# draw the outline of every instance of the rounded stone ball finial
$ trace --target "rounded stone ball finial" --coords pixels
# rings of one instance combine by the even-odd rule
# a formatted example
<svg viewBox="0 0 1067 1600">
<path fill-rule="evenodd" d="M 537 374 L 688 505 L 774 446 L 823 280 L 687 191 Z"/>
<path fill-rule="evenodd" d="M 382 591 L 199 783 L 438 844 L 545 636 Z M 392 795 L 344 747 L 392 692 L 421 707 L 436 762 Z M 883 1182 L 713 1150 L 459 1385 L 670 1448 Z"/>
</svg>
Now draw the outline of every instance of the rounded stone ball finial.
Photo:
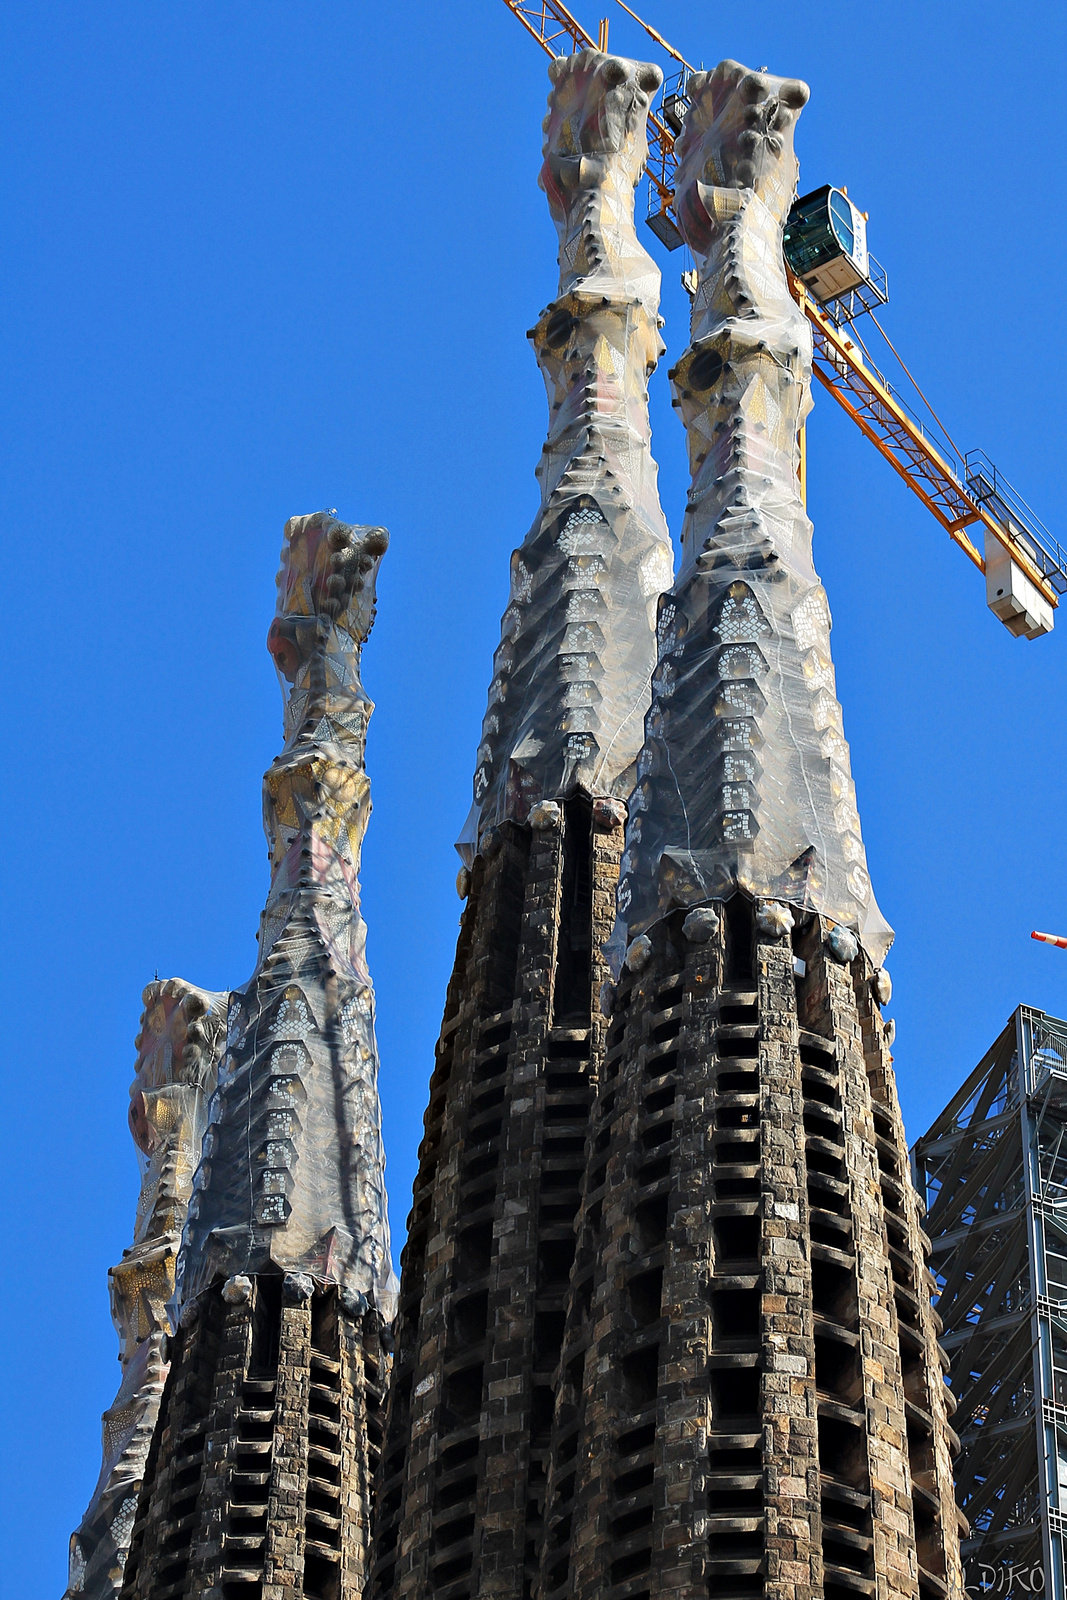
<svg viewBox="0 0 1067 1600">
<path fill-rule="evenodd" d="M 179 1327 L 184 1331 L 188 1332 L 196 1325 L 200 1317 L 200 1307 L 198 1301 L 194 1299 L 184 1303 L 181 1307 L 179 1315 Z"/>
<path fill-rule="evenodd" d="M 682 924 L 683 935 L 690 943 L 701 944 L 709 942 L 719 930 L 720 920 L 717 912 L 709 906 L 695 908 L 688 913 Z"/>
<path fill-rule="evenodd" d="M 635 973 L 641 971 L 648 963 L 652 954 L 652 943 L 648 935 L 643 934 L 638 936 L 629 944 L 624 958 L 627 969 Z"/>
<path fill-rule="evenodd" d="M 283 1295 L 287 1303 L 294 1304 L 304 1303 L 312 1298 L 314 1291 L 314 1281 L 309 1275 L 300 1273 L 288 1273 L 283 1280 Z"/>
<path fill-rule="evenodd" d="M 592 811 L 593 826 L 597 831 L 608 832 L 626 823 L 627 817 L 627 805 L 622 801 L 608 797 L 594 799 Z"/>
<path fill-rule="evenodd" d="M 892 998 L 892 982 L 888 971 L 883 967 L 876 970 L 872 975 L 870 982 L 872 995 L 880 1007 L 887 1005 Z"/>
<path fill-rule="evenodd" d="M 362 1317 L 367 1311 L 369 1307 L 369 1301 L 366 1295 L 361 1292 L 343 1286 L 338 1293 L 338 1298 L 341 1308 L 348 1314 L 354 1317 Z"/>
<path fill-rule="evenodd" d="M 250 1299 L 252 1291 L 252 1283 L 250 1278 L 245 1275 L 237 1274 L 227 1279 L 222 1288 L 222 1298 L 229 1305 L 235 1306 L 246 1303 Z"/>
<path fill-rule="evenodd" d="M 760 933 L 778 938 L 784 937 L 791 933 L 795 924 L 793 913 L 786 905 L 769 899 L 759 904 L 756 915 L 757 927 Z"/>
<path fill-rule="evenodd" d="M 856 959 L 859 949 L 858 939 L 851 930 L 839 924 L 835 924 L 830 930 L 826 939 L 827 946 L 835 960 L 844 965 L 849 965 Z"/>
</svg>

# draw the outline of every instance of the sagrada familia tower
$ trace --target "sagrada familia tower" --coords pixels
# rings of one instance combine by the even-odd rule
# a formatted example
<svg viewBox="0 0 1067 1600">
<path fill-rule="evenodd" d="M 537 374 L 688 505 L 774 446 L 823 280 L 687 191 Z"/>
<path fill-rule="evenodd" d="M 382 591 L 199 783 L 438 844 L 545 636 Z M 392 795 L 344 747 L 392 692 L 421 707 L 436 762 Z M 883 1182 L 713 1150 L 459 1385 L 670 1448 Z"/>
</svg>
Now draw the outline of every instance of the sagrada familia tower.
<svg viewBox="0 0 1067 1600">
<path fill-rule="evenodd" d="M 111 1274 L 125 1376 L 106 1425 L 101 1481 L 73 1542 L 68 1600 L 750 1600 L 949 1600 L 961 1592 L 952 1433 L 921 1221 L 894 1084 L 884 959 L 891 937 L 871 891 L 830 652 L 830 617 L 798 481 L 798 434 L 810 405 L 811 334 L 787 287 L 781 236 L 798 178 L 792 137 L 808 88 L 728 61 L 694 77 L 678 154 L 676 215 L 697 267 L 690 344 L 670 373 L 693 471 L 676 579 L 650 449 L 646 383 L 661 354 L 657 269 L 636 238 L 633 206 L 658 68 L 593 51 L 554 60 L 541 180 L 559 236 L 560 289 L 531 332 L 551 407 L 537 519 L 516 553 L 462 847 L 465 908 L 431 1083 L 398 1294 L 389 1259 L 373 1019 L 357 876 L 370 799 L 362 755 L 369 705 L 358 671 L 386 535 L 321 514 L 289 522 L 270 649 L 288 688 L 285 747 L 264 780 L 273 873 L 253 978 L 227 997 L 171 980 L 147 989 L 130 1123 L 146 1164 L 134 1244 Z"/>
</svg>

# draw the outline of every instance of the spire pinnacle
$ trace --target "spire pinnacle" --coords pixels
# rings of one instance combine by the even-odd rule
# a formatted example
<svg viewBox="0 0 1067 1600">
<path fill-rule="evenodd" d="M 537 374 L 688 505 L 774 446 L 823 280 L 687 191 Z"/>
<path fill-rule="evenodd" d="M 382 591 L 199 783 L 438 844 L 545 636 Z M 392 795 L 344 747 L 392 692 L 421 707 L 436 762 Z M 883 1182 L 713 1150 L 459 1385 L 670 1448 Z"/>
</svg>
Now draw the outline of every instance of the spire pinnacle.
<svg viewBox="0 0 1067 1600">
<path fill-rule="evenodd" d="M 181 1263 L 180 1300 L 187 1304 L 218 1279 L 274 1268 L 339 1285 L 391 1316 L 395 1281 L 390 1259 L 377 1081 L 373 991 L 366 962 L 358 879 L 362 841 L 371 807 L 364 759 L 366 728 L 373 707 L 361 684 L 359 656 L 374 621 L 376 573 L 389 538 L 383 529 L 346 526 L 327 511 L 290 519 L 286 526 L 276 612 L 267 641 L 285 691 L 285 745 L 264 778 L 264 815 L 273 875 L 262 919 L 256 972 L 230 999 L 227 1042 L 190 1210 Z"/>
<path fill-rule="evenodd" d="M 857 932 L 879 965 L 892 939 L 871 892 L 829 642 L 831 613 L 812 561 L 811 532 L 798 481 L 798 433 L 811 406 L 811 333 L 788 288 L 782 252 L 782 228 L 796 188 L 795 121 L 809 94 L 806 85 L 726 62 L 689 80 L 690 109 L 678 145 L 677 213 L 698 269 L 690 345 L 671 374 L 676 403 L 685 420 L 692 476 L 682 537 L 683 561 L 676 585 L 659 603 L 658 659 L 629 823 L 613 955 L 670 909 L 730 897 L 737 889 L 817 911 Z"/>
<path fill-rule="evenodd" d="M 624 799 L 632 783 L 654 655 L 655 604 L 673 571 L 669 537 L 658 498 L 647 411 L 647 381 L 660 356 L 659 274 L 634 229 L 634 189 L 647 155 L 646 121 L 651 97 L 662 78 L 656 67 L 590 51 L 553 59 L 541 181 L 559 236 L 559 292 L 530 333 L 545 380 L 550 409 L 549 433 L 537 471 L 543 504 L 524 542 L 512 557 L 510 601 L 504 616 L 474 782 L 474 804 L 460 849 L 471 860 L 480 832 L 506 819 L 524 821 L 533 803 L 582 791 Z"/>
</svg>

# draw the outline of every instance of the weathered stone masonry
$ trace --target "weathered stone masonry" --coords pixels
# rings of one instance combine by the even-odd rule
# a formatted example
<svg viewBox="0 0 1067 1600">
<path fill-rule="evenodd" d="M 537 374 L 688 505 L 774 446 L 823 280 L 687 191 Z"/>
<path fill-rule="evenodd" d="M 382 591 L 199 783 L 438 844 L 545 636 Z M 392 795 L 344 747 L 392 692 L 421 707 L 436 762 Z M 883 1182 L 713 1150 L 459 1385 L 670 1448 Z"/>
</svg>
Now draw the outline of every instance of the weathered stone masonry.
<svg viewBox="0 0 1067 1600">
<path fill-rule="evenodd" d="M 387 1440 L 381 1481 L 373 1595 L 530 1595 L 541 1545 L 549 1438 L 590 1106 L 605 1029 L 594 999 L 608 973 L 598 950 L 610 929 L 622 836 L 622 808 L 612 801 L 590 802 L 580 797 L 536 807 L 530 825 L 503 824 L 476 861 L 433 1079 L 405 1252 Z"/>
<path fill-rule="evenodd" d="M 862 1048 L 882 1026 L 870 996 L 872 968 L 862 952 L 844 966 L 823 943 L 830 928 L 817 917 L 775 937 L 757 929 L 749 901 L 740 895 L 726 905 L 664 919 L 655 928 L 647 963 L 620 981 L 596 1105 L 561 1361 L 539 1594 L 546 1600 L 636 1600 L 640 1597 L 904 1595 L 934 1600 L 959 1580 L 955 1516 L 950 1489 L 946 1397 L 929 1306 L 920 1293 L 924 1242 L 901 1175 L 907 1172 L 903 1130 L 884 1105 L 883 1059 Z M 794 976 L 794 958 L 807 960 L 806 976 Z"/>
<path fill-rule="evenodd" d="M 173 1378 L 145 1476 L 152 1488 L 134 1531 L 123 1594 L 165 1600 L 187 1595 L 272 1600 L 337 1600 L 361 1594 L 366 1564 L 368 1482 L 377 1465 L 384 1375 L 378 1313 L 358 1310 L 344 1291 L 319 1289 L 305 1276 L 259 1277 L 236 1289 L 244 1298 L 228 1304 L 220 1288 L 209 1293 L 175 1339 Z"/>
<path fill-rule="evenodd" d="M 287 523 L 277 612 L 267 641 L 286 683 L 285 746 L 264 779 L 264 809 L 273 867 L 255 974 L 229 997 L 226 1043 L 188 1211 L 171 1310 L 178 1321 L 166 1352 L 171 1367 L 140 1495 L 121 1592 L 122 1600 L 352 1600 L 364 1593 L 369 1559 L 371 1485 L 379 1464 L 387 1336 L 396 1300 L 386 1217 L 372 989 L 366 966 L 358 878 L 361 847 L 370 807 L 363 746 L 371 707 L 359 677 L 360 652 L 374 619 L 374 576 L 388 539 L 381 529 L 354 529 L 321 512 Z"/>
</svg>

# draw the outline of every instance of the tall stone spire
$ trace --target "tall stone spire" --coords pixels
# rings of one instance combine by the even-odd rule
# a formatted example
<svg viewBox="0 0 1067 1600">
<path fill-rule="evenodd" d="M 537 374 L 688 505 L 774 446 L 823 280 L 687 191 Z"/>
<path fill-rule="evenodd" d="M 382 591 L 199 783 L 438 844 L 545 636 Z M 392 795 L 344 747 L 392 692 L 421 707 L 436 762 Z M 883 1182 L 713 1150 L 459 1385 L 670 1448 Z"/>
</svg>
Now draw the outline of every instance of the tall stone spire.
<svg viewBox="0 0 1067 1600">
<path fill-rule="evenodd" d="M 645 158 L 648 99 L 661 80 L 656 68 L 590 51 L 554 62 L 541 178 L 560 237 L 560 290 L 532 333 L 548 389 L 551 426 L 540 469 L 542 509 L 512 564 L 512 586 L 481 745 L 461 884 L 468 897 L 437 1051 L 404 1262 L 370 1597 L 525 1600 L 537 1575 L 557 1363 L 592 1093 L 602 1057 L 604 1021 L 594 1001 L 606 973 L 600 949 L 611 928 L 625 808 L 653 666 L 655 602 L 672 569 L 649 446 L 646 380 L 659 352 L 658 273 L 634 235 L 634 186 Z"/>
<path fill-rule="evenodd" d="M 829 653 L 827 601 L 811 567 L 810 530 L 796 488 L 795 432 L 809 405 L 809 342 L 784 280 L 781 231 L 796 185 L 793 130 L 807 87 L 729 62 L 689 80 L 690 107 L 678 148 L 678 217 L 698 266 L 693 342 L 674 373 L 694 470 L 680 581 L 660 605 L 660 651 L 618 897 L 625 950 L 593 1115 L 558 1373 L 537 1600 L 847 1600 L 941 1600 L 960 1591 L 958 1533 L 951 1479 L 951 1396 L 943 1382 L 924 1237 L 893 1080 L 888 976 L 878 964 L 889 937 L 870 895 Z"/>
<path fill-rule="evenodd" d="M 268 1270 L 304 1272 L 357 1293 L 390 1317 L 395 1299 L 387 1226 L 371 984 L 366 962 L 358 878 L 361 846 L 370 810 L 370 787 L 364 765 L 366 730 L 372 707 L 359 678 L 360 652 L 374 620 L 374 578 L 388 539 L 383 530 L 348 528 L 326 513 L 290 519 L 278 582 L 279 602 L 267 642 L 286 690 L 285 746 L 264 779 L 264 814 L 273 878 L 260 925 L 258 966 L 249 984 L 231 995 L 227 1047 L 192 1200 L 180 1266 L 182 1299 L 190 1302 L 219 1278 Z"/>
<path fill-rule="evenodd" d="M 559 293 L 529 333 L 545 380 L 550 410 L 549 433 L 537 471 L 543 504 L 523 544 L 512 556 L 510 601 L 504 616 L 474 782 L 475 805 L 466 838 L 509 817 L 524 821 L 532 803 L 575 790 L 625 799 L 631 789 L 653 665 L 655 605 L 673 570 L 669 536 L 657 496 L 657 468 L 650 451 L 647 382 L 661 352 L 658 269 L 638 240 L 634 224 L 634 189 L 647 157 L 646 119 L 650 95 L 661 80 L 657 69 L 590 52 L 554 60 L 540 181 L 559 235 Z"/>
<path fill-rule="evenodd" d="M 170 1342 L 172 1366 L 141 1493 L 122 1592 L 123 1600 L 167 1600 L 176 1595 L 258 1593 L 273 1600 L 357 1600 L 364 1580 L 371 1474 L 377 1462 L 383 1377 L 380 1339 L 396 1305 L 386 1217 L 372 989 L 366 965 L 358 880 L 361 845 L 371 805 L 363 755 L 371 705 L 360 682 L 360 654 L 374 618 L 374 578 L 388 539 L 383 529 L 347 527 L 327 512 L 292 519 L 286 524 L 278 605 L 267 642 L 286 688 L 285 746 L 263 781 L 273 878 L 261 923 L 259 958 L 251 981 L 230 995 L 227 1038 L 185 1229 L 175 1305 L 180 1325 Z"/>
<path fill-rule="evenodd" d="M 103 1464 L 91 1501 L 71 1541 L 69 1585 L 64 1600 L 113 1600 L 119 1593 L 139 1493 L 168 1368 L 164 1353 L 168 1302 L 174 1293 L 176 1261 L 224 1037 L 227 995 L 203 991 L 176 978 L 145 987 L 129 1119 L 142 1167 L 133 1243 L 110 1273 L 112 1318 L 119 1336 L 122 1379 L 115 1399 L 103 1418 Z"/>
<path fill-rule="evenodd" d="M 673 908 L 744 892 L 778 898 L 856 930 L 877 963 L 884 957 L 892 937 L 872 896 L 830 651 L 830 612 L 812 561 L 812 532 L 798 481 L 798 433 L 811 406 L 811 332 L 788 287 L 780 238 L 797 180 L 791 128 L 808 90 L 784 79 L 778 92 L 740 85 L 723 72 L 703 95 L 678 144 L 677 201 L 680 223 L 698 269 L 690 346 L 670 375 L 687 432 L 692 479 L 682 534 L 683 558 L 677 581 L 658 611 L 659 654 L 629 825 L 618 907 L 630 937 Z"/>
</svg>

